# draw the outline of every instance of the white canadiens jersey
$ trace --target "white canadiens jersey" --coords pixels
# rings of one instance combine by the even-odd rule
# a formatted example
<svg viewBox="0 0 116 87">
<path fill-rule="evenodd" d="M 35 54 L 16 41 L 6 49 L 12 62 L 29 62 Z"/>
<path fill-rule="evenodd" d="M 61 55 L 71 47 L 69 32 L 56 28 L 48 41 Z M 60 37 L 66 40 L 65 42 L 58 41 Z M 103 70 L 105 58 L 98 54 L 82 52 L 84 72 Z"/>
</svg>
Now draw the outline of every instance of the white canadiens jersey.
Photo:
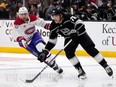
<svg viewBox="0 0 116 87">
<path fill-rule="evenodd" d="M 27 41 L 31 39 L 35 32 L 37 32 L 37 29 L 36 31 L 35 25 L 38 26 L 42 27 L 46 29 L 50 28 L 49 27 L 49 23 L 48 25 L 43 19 L 39 18 L 38 19 L 35 15 L 31 14 L 29 16 L 29 21 L 27 22 L 25 22 L 18 17 L 16 19 L 14 22 L 13 36 L 16 41 L 18 40 L 16 39 L 20 36 L 23 36 Z"/>
</svg>

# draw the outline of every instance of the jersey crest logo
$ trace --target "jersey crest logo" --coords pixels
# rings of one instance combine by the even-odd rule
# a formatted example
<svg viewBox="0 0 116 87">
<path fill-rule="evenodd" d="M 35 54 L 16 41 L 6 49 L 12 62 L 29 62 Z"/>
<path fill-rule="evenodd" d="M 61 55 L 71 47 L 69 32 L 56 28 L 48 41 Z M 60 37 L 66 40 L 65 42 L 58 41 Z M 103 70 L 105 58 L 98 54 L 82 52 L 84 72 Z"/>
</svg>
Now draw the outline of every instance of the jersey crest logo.
<svg viewBox="0 0 116 87">
<path fill-rule="evenodd" d="M 27 34 L 32 34 L 35 30 L 35 26 L 29 28 L 24 32 Z"/>
<path fill-rule="evenodd" d="M 68 28 L 65 28 L 60 30 L 64 35 L 70 35 L 70 30 Z"/>
</svg>

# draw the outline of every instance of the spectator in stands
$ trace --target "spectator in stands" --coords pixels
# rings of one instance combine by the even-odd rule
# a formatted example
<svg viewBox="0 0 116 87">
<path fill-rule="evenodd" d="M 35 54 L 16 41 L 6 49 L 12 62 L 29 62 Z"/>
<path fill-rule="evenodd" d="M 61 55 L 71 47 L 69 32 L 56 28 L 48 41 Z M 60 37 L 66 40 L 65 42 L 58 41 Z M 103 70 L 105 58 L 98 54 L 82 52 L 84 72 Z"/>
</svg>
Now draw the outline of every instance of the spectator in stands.
<svg viewBox="0 0 116 87">
<path fill-rule="evenodd" d="M 39 17 L 45 19 L 45 15 L 44 14 L 46 6 L 45 5 L 45 1 L 47 2 L 47 0 L 40 0 L 42 1 L 39 2 L 38 9 L 39 13 Z"/>
<path fill-rule="evenodd" d="M 68 14 L 70 14 L 71 13 L 70 4 L 71 3 L 71 0 L 59 0 L 59 3 L 67 11 Z M 81 1 L 81 0 L 78 0 L 78 1 Z M 77 1 L 77 0 L 76 0 Z"/>
<path fill-rule="evenodd" d="M 108 0 L 107 7 L 108 5 L 108 7 L 107 20 L 111 21 L 112 20 L 116 20 L 114 19 L 116 16 L 116 7 L 114 7 L 114 5 L 112 1 L 113 0 Z"/>
<path fill-rule="evenodd" d="M 6 6 L 5 2 L 1 2 L 0 5 L 0 18 L 3 19 L 9 18 L 9 14 L 6 10 Z"/>
<path fill-rule="evenodd" d="M 52 11 L 58 3 L 53 0 L 50 0 L 50 5 L 46 8 L 44 13 L 45 15 L 45 19 L 50 20 L 51 18 L 51 13 Z"/>
<path fill-rule="evenodd" d="M 97 0 L 88 0 L 88 1 L 96 4 Z"/>
<path fill-rule="evenodd" d="M 6 7 L 6 4 L 4 0 L 0 0 L 0 5 L 2 5 Z"/>
<path fill-rule="evenodd" d="M 28 11 L 29 10 L 31 9 L 31 5 L 37 2 L 34 1 L 36 0 L 29 0 L 27 4 Z"/>
<path fill-rule="evenodd" d="M 19 8 L 23 6 L 23 4 L 20 0 L 19 2 L 18 0 L 16 8 L 16 12 L 18 12 Z"/>
<path fill-rule="evenodd" d="M 75 15 L 74 14 L 77 16 L 79 16 L 79 19 L 82 13 L 83 8 L 82 10 L 81 7 L 82 5 L 80 1 L 75 1 L 71 3 L 71 7 L 73 10 L 72 9 L 71 14 Z"/>
<path fill-rule="evenodd" d="M 107 15 L 108 11 L 107 0 L 102 0 L 102 5 L 98 7 L 100 18 L 101 16 L 102 20 L 107 20 Z"/>
<path fill-rule="evenodd" d="M 7 0 L 6 5 L 7 3 L 6 9 L 9 14 L 9 19 L 15 19 L 16 17 L 16 7 L 17 5 L 15 0 Z"/>
<path fill-rule="evenodd" d="M 38 18 L 39 16 L 39 14 L 37 4 L 33 4 L 32 3 L 31 8 L 29 12 L 29 14 L 35 14 Z"/>
<path fill-rule="evenodd" d="M 25 0 L 25 4 L 28 9 L 29 9 L 30 13 L 35 14 L 40 17 L 45 19 L 49 20 L 51 19 L 50 14 L 53 8 L 59 5 L 64 7 L 66 10 L 68 14 L 76 14 L 81 19 L 82 19 L 86 16 L 87 10 L 93 10 L 90 8 L 86 8 L 88 9 L 86 10 L 85 6 L 90 2 L 94 2 L 95 4 L 96 0 Z M 17 14 L 16 14 L 19 8 L 23 6 L 23 0 L 0 0 L 0 19 L 1 17 L 4 18 L 15 19 L 15 18 Z M 95 11 L 99 12 L 97 13 L 98 17 L 100 15 L 101 20 L 116 20 L 116 0 L 102 0 L 103 4 L 100 6 L 99 6 L 97 10 L 94 10 L 95 13 Z M 74 4 L 76 3 L 74 2 L 80 2 L 78 3 Z M 71 2 L 73 2 L 73 6 L 72 4 Z M 92 20 L 94 19 L 90 19 L 88 20 Z M 5 1 L 7 2 L 4 2 Z M 93 11 L 92 12 L 93 14 Z"/>
<path fill-rule="evenodd" d="M 99 14 L 98 13 L 94 6 L 92 4 L 88 4 L 86 8 L 85 15 L 85 17 L 83 17 L 83 20 L 97 20 L 95 21 L 100 20 Z"/>
</svg>

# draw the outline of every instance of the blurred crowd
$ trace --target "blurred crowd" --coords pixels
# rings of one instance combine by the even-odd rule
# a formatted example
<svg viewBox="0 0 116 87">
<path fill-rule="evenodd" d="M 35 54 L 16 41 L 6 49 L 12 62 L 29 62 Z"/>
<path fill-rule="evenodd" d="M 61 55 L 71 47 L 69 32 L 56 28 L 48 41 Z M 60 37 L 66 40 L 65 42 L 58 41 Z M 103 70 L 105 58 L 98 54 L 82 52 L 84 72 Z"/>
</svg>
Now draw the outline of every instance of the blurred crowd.
<svg viewBox="0 0 116 87">
<path fill-rule="evenodd" d="M 51 20 L 51 12 L 55 7 L 60 6 L 64 7 L 65 10 L 66 8 L 66 13 L 69 14 L 74 15 L 83 20 L 90 21 L 88 20 L 94 21 L 98 21 L 102 20 L 103 21 L 107 21 L 116 20 L 116 0 L 24 0 L 26 1 L 20 0 L 0 0 L 0 19 L 14 19 L 16 18 L 18 13 L 18 9 L 23 6 L 26 6 L 28 9 L 30 14 L 34 14 L 39 17 L 44 18 L 46 20 Z M 98 2 L 98 1 L 101 1 L 99 5 Z"/>
</svg>

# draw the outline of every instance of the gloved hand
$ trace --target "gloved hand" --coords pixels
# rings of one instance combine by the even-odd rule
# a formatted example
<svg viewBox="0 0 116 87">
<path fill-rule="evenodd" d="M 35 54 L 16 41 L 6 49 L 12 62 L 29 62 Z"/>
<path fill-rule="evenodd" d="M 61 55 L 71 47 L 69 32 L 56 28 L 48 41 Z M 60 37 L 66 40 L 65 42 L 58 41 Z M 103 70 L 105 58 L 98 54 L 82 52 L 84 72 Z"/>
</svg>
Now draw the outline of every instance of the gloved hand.
<svg viewBox="0 0 116 87">
<path fill-rule="evenodd" d="M 27 44 L 28 45 L 27 41 L 23 40 L 19 42 L 19 46 L 20 46 L 24 48 L 26 48 Z"/>
<path fill-rule="evenodd" d="M 27 42 L 25 38 L 23 36 L 19 36 L 17 39 L 17 42 L 19 42 L 19 45 L 24 48 L 27 46 Z"/>
<path fill-rule="evenodd" d="M 70 31 L 70 38 L 75 39 L 78 37 L 78 33 L 77 30 L 73 29 Z"/>
<path fill-rule="evenodd" d="M 38 59 L 40 62 L 44 62 L 46 60 L 47 56 L 49 53 L 49 51 L 45 49 L 38 55 Z"/>
<path fill-rule="evenodd" d="M 23 41 L 22 40 L 26 41 L 26 38 L 22 36 L 18 36 L 20 37 L 17 37 L 16 41 L 19 42 Z"/>
</svg>

